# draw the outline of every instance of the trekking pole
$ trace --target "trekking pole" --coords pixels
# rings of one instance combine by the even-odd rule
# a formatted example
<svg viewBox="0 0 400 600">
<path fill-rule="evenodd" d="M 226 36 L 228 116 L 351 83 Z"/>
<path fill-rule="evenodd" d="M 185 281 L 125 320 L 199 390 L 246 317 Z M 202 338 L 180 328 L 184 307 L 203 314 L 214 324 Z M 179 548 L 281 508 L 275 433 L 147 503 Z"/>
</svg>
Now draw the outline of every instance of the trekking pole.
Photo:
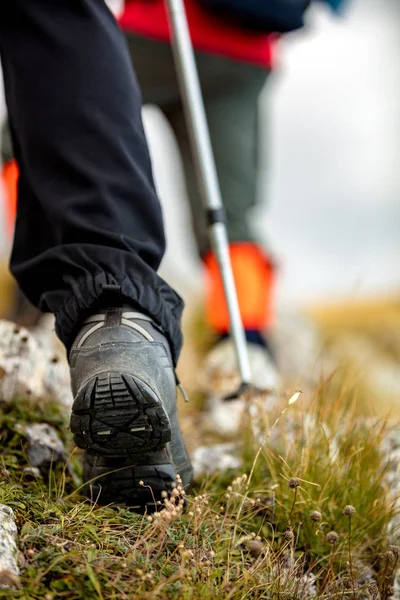
<svg viewBox="0 0 400 600">
<path fill-rule="evenodd" d="M 211 244 L 216 257 L 223 284 L 230 322 L 230 332 L 234 341 L 238 366 L 242 383 L 236 393 L 228 395 L 227 399 L 234 399 L 248 390 L 251 382 L 251 373 L 246 339 L 241 317 L 230 257 L 225 214 L 212 149 L 205 111 L 184 4 L 184 0 L 166 0 L 168 16 L 170 25 L 175 62 L 189 134 L 192 146 L 203 204 L 206 213 Z"/>
</svg>

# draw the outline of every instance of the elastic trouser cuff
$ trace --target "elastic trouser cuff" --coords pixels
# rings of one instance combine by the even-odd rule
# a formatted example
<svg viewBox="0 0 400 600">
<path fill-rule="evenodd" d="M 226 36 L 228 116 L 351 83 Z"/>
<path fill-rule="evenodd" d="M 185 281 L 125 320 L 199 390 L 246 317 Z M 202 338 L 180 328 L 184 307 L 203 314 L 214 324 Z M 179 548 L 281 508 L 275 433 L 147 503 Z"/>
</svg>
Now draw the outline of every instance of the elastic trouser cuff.
<svg viewBox="0 0 400 600">
<path fill-rule="evenodd" d="M 74 293 L 69 296 L 63 306 L 55 313 L 56 319 L 56 333 L 68 350 L 71 346 L 81 326 L 83 320 L 98 306 L 102 299 L 104 286 L 116 286 L 120 288 L 121 299 L 126 303 L 131 304 L 134 308 L 139 309 L 148 314 L 163 331 L 169 342 L 175 366 L 182 346 L 182 336 L 180 326 L 181 316 L 184 304 L 182 299 L 160 277 L 156 276 L 156 282 L 152 282 L 152 286 L 145 286 L 142 281 L 138 281 L 126 278 L 118 280 L 113 274 L 102 272 L 93 277 L 88 276 L 76 281 L 74 287 Z"/>
</svg>

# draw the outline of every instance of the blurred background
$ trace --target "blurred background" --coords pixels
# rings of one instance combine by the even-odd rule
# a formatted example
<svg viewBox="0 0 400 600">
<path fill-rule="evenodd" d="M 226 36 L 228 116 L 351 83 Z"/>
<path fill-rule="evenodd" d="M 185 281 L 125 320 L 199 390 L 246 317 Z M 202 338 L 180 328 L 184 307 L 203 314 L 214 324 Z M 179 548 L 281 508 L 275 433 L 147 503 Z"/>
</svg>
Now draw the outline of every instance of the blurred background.
<svg viewBox="0 0 400 600">
<path fill-rule="evenodd" d="M 278 68 L 267 85 L 262 104 L 262 133 L 265 159 L 260 162 L 260 192 L 263 204 L 254 216 L 254 224 L 261 239 L 267 242 L 280 265 L 279 297 L 287 301 L 346 300 L 396 295 L 400 289 L 400 5 L 397 0 L 353 0 L 342 19 L 334 18 L 325 7 L 316 5 L 309 15 L 307 28 L 299 33 L 287 35 L 280 41 L 276 56 Z M 168 237 L 168 250 L 163 266 L 164 272 L 183 287 L 200 285 L 201 274 L 189 222 L 183 179 L 174 141 L 161 113 L 154 107 L 145 107 L 145 120 L 152 152 L 159 193 L 163 201 Z"/>
<path fill-rule="evenodd" d="M 308 311 L 331 341 L 340 334 L 341 353 L 355 357 L 361 367 L 369 371 L 379 363 L 378 386 L 385 386 L 393 399 L 400 396 L 400 180 L 400 5 L 397 0 L 353 0 L 341 19 L 334 18 L 324 6 L 317 5 L 309 12 L 306 29 L 281 39 L 276 54 L 276 71 L 267 84 L 261 103 L 261 136 L 263 147 L 259 173 L 259 192 L 262 202 L 252 218 L 261 240 L 267 243 L 279 266 L 278 305 Z M 163 276 L 174 284 L 186 300 L 199 296 L 203 288 L 202 271 L 194 243 L 180 159 L 174 139 L 165 119 L 156 107 L 145 106 L 144 117 L 153 159 L 157 186 L 163 204 L 167 230 L 168 250 L 162 266 Z M 8 250 L 3 213 L 0 209 L 0 254 L 6 263 Z M 4 101 L 1 97 L 0 116 L 4 116 Z M 5 294 L 5 286 L 0 286 L 0 296 Z"/>
<path fill-rule="evenodd" d="M 261 239 L 267 241 L 280 265 L 279 296 L 290 301 L 346 299 L 396 294 L 400 288 L 400 5 L 397 0 L 353 0 L 341 19 L 334 18 L 324 6 L 317 5 L 310 11 L 306 30 L 283 37 L 276 52 L 277 70 L 267 85 L 262 104 L 262 136 L 265 159 L 260 162 L 260 192 L 263 204 L 254 216 L 254 223 Z M 173 138 L 160 112 L 155 107 L 145 107 L 144 111 L 159 193 L 162 199 L 167 226 L 168 252 L 163 264 L 164 272 L 184 288 L 199 285 L 200 269 L 189 224 L 183 179 Z M 0 251 L 6 252 L 3 211 L 0 211 Z M 3 93 L 0 102 L 0 119 L 5 115 Z"/>
</svg>

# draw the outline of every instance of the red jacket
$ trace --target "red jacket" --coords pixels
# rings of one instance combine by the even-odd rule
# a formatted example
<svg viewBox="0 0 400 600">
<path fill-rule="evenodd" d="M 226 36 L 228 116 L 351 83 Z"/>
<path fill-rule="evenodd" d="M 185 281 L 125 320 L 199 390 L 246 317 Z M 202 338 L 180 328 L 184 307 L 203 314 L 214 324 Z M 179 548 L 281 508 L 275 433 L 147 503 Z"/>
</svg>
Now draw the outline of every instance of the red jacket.
<svg viewBox="0 0 400 600">
<path fill-rule="evenodd" d="M 254 63 L 270 69 L 272 60 L 272 47 L 273 35 L 250 32 L 214 18 L 201 8 L 196 0 L 185 0 L 187 14 L 192 40 L 196 49 L 227 56 L 241 61 Z M 126 0 L 124 12 L 120 19 L 120 25 L 125 31 L 164 41 L 170 41 L 169 27 L 165 7 L 165 0 Z"/>
</svg>

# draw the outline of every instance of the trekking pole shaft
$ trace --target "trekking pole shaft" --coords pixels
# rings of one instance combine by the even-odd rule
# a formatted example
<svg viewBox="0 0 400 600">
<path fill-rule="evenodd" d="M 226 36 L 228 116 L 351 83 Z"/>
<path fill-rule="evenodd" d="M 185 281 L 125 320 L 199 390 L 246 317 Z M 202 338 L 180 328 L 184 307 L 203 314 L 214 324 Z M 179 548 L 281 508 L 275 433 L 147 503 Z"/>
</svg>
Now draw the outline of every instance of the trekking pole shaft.
<svg viewBox="0 0 400 600">
<path fill-rule="evenodd" d="M 245 335 L 240 312 L 229 252 L 229 246 L 222 200 L 215 165 L 200 85 L 187 20 L 185 8 L 183 0 L 166 0 L 172 36 L 174 56 L 194 158 L 196 164 L 201 194 L 204 206 L 207 213 L 211 242 L 220 269 L 229 316 L 231 333 L 234 341 L 239 369 L 242 382 L 248 384 L 251 380 L 251 372 Z"/>
</svg>

